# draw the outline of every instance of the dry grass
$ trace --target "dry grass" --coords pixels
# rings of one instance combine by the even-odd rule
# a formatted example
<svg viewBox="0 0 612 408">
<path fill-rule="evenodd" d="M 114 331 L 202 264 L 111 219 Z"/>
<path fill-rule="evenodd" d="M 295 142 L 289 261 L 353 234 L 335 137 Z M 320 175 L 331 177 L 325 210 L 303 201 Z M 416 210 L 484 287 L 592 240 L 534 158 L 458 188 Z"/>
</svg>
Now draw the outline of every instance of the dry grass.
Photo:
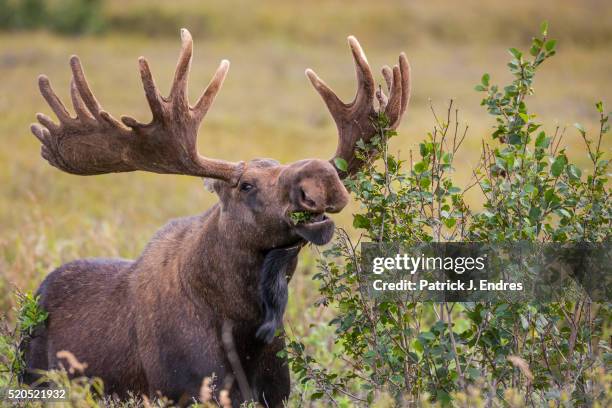
<svg viewBox="0 0 612 408">
<path fill-rule="evenodd" d="M 548 1 L 482 2 L 471 0 L 452 5 L 438 1 L 411 3 L 360 1 L 350 7 L 335 1 L 289 3 L 274 1 L 254 8 L 250 2 L 129 2 L 112 0 L 106 10 L 117 28 L 100 37 L 66 38 L 44 33 L 0 33 L 0 274 L 0 314 L 7 313 L 12 303 L 8 292 L 15 286 L 28 291 L 35 288 L 45 274 L 61 263 L 79 257 L 136 257 L 154 231 L 170 218 L 203 211 L 216 200 L 196 178 L 135 173 L 92 177 L 77 177 L 61 173 L 39 158 L 39 145 L 28 129 L 36 111 L 49 112 L 37 90 L 36 75 L 46 72 L 62 97 L 66 97 L 69 78 L 68 55 L 80 54 L 95 93 L 106 108 L 115 115 L 132 114 L 143 120 L 149 116 L 138 78 L 136 59 L 141 54 L 149 59 L 161 89 L 168 89 L 179 47 L 177 26 L 188 26 L 197 36 L 191 84 L 192 99 L 204 87 L 221 57 L 233 62 L 225 86 L 201 128 L 200 151 L 210 156 L 236 160 L 270 156 L 285 162 L 310 157 L 328 158 L 336 144 L 334 127 L 323 105 L 303 75 L 305 67 L 312 67 L 347 100 L 352 96 L 354 85 L 352 62 L 344 40 L 347 34 L 358 35 L 373 67 L 393 63 L 401 50 L 405 50 L 413 66 L 413 99 L 393 147 L 407 154 L 432 126 L 429 99 L 443 111 L 448 100 L 454 98 L 470 131 L 457 166 L 459 180 L 467 182 L 482 137 L 486 135 L 493 122 L 479 105 L 480 97 L 472 88 L 484 71 L 491 72 L 492 81 L 508 82 L 506 47 L 524 45 L 543 19 L 549 19 L 552 37 L 560 38 L 559 54 L 541 70 L 532 107 L 549 130 L 580 121 L 590 131 L 596 126 L 595 101 L 608 98 L 612 89 L 609 42 L 612 38 L 612 4 L 605 1 Z M 302 316 L 316 295 L 309 277 L 314 268 L 311 256 L 307 252 L 291 286 L 292 293 L 287 319 L 298 334 L 323 321 L 316 310 Z M 581 163 L 587 162 L 577 134 L 569 129 L 566 140 L 571 154 Z M 350 221 L 350 210 L 338 217 L 342 226 Z"/>
</svg>

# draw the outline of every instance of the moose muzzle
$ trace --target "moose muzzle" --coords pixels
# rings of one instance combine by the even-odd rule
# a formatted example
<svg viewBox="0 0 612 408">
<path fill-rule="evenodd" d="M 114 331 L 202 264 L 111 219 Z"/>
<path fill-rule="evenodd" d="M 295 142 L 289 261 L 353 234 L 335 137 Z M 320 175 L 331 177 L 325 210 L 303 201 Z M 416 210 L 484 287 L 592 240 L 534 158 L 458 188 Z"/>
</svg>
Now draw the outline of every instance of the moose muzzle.
<svg viewBox="0 0 612 408">
<path fill-rule="evenodd" d="M 324 245 L 332 239 L 335 226 L 333 221 L 324 213 L 338 213 L 348 204 L 349 195 L 335 169 L 328 161 L 314 159 L 301 161 L 291 164 L 281 176 L 281 183 L 288 185 L 291 205 L 290 212 L 304 212 L 310 215 L 307 220 L 298 223 L 295 227 L 296 233 L 306 240 L 317 245 Z"/>
</svg>

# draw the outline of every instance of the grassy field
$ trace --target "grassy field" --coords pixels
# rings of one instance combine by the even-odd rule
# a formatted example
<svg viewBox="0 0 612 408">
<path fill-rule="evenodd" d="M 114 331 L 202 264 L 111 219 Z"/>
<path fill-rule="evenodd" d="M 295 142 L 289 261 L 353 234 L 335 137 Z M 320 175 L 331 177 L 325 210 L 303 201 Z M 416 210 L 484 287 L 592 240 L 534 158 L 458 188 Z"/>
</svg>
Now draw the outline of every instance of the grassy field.
<svg viewBox="0 0 612 408">
<path fill-rule="evenodd" d="M 250 2 L 187 2 L 137 1 L 128 3 L 114 0 L 106 4 L 107 31 L 97 36 L 63 37 L 45 32 L 0 32 L 0 294 L 0 315 L 10 313 L 13 289 L 34 290 L 45 275 L 61 263 L 80 257 L 137 257 L 152 234 L 170 218 L 202 212 L 217 199 L 195 178 L 138 173 L 85 177 L 70 176 L 50 167 L 39 155 L 39 143 L 28 131 L 36 112 L 51 112 L 37 91 L 36 76 L 47 73 L 59 94 L 66 99 L 70 73 L 67 60 L 72 53 L 80 56 L 96 95 L 106 109 L 116 116 L 127 113 L 145 121 L 150 115 L 141 89 L 136 60 L 141 54 L 148 58 L 161 89 L 167 91 L 180 45 L 178 27 L 191 28 L 195 38 L 195 52 L 190 84 L 192 100 L 196 98 L 223 57 L 233 62 L 228 78 L 200 131 L 199 148 L 204 155 L 232 160 L 272 157 L 284 162 L 313 157 L 328 158 L 335 149 L 335 128 L 324 106 L 303 74 L 306 66 L 314 69 L 347 100 L 353 97 L 354 85 L 352 62 L 345 39 L 349 33 L 358 36 L 373 67 L 394 63 L 400 50 L 406 52 L 413 67 L 413 92 L 411 104 L 393 146 L 407 155 L 434 125 L 429 100 L 442 112 L 451 98 L 460 109 L 462 121 L 470 127 L 456 170 L 461 181 L 466 184 L 478 158 L 480 142 L 494 124 L 479 104 L 481 96 L 472 89 L 484 72 L 490 72 L 493 82 L 508 82 L 506 48 L 525 46 L 543 19 L 549 20 L 551 37 L 559 39 L 558 54 L 541 69 L 532 106 L 547 130 L 568 126 L 565 140 L 571 156 L 581 163 L 587 163 L 581 140 L 571 124 L 578 121 L 594 134 L 597 117 L 593 104 L 601 99 L 609 103 L 612 89 L 610 42 L 612 38 L 612 3 L 604 1 L 481 2 L 473 0 L 455 3 L 432 1 L 407 4 L 387 1 L 342 3 L 338 1 L 289 2 L 273 1 L 253 7 Z M 307 309 L 317 295 L 309 278 L 314 270 L 313 253 L 307 250 L 292 286 L 287 322 L 299 333 L 325 320 L 320 310 Z M 350 219 L 350 208 L 337 218 L 345 226 Z M 478 206 L 478 199 L 472 196 L 471 205 Z"/>
</svg>

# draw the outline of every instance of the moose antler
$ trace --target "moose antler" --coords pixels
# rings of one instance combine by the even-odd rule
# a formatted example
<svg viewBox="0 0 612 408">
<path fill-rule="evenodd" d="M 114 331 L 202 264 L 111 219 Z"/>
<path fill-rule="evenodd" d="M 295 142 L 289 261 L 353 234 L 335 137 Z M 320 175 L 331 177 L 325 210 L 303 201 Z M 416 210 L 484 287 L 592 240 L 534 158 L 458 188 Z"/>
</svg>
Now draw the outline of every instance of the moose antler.
<svg viewBox="0 0 612 408">
<path fill-rule="evenodd" d="M 228 60 L 222 61 L 205 91 L 193 107 L 189 106 L 187 91 L 188 76 L 192 57 L 193 45 L 192 37 L 186 29 L 181 29 L 182 47 L 170 93 L 167 98 L 162 97 L 155 84 L 146 59 L 139 58 L 140 71 L 145 93 L 153 118 L 149 124 L 141 123 L 130 117 L 123 116 L 120 123 L 102 108 L 89 87 L 78 57 L 74 56 L 69 60 L 73 75 L 70 91 L 76 117 L 71 117 L 63 104 L 52 89 L 47 77 L 42 74 L 39 78 L 40 91 L 59 120 L 58 125 L 47 116 L 39 112 L 36 117 L 42 126 L 34 123 L 31 127 L 32 133 L 42 142 L 41 155 L 52 165 L 64 171 L 79 175 L 89 175 L 140 170 L 168 174 L 180 174 L 220 179 L 236 184 L 243 168 L 242 163 L 234 163 L 202 157 L 197 150 L 197 133 L 199 125 L 206 114 L 222 84 L 229 68 Z"/>
<path fill-rule="evenodd" d="M 385 113 L 389 121 L 389 128 L 396 129 L 408 104 L 410 95 L 410 66 L 404 52 L 399 55 L 399 64 L 391 68 L 384 66 L 382 72 L 386 82 L 389 93 L 389 98 L 380 89 L 376 91 L 373 76 L 365 55 L 359 43 L 355 37 L 349 35 L 348 42 L 354 58 L 357 80 L 357 92 L 353 101 L 347 104 L 341 101 L 335 93 L 310 69 L 306 69 L 306 74 L 315 88 L 322 97 L 334 120 L 338 129 L 339 139 L 336 152 L 331 161 L 334 165 L 335 158 L 339 157 L 347 161 L 348 167 L 346 172 L 339 170 L 339 174 L 344 177 L 355 173 L 363 164 L 361 160 L 355 156 L 356 143 L 361 139 L 367 144 L 376 134 L 376 128 L 373 122 L 380 111 Z M 379 102 L 379 111 L 375 110 L 374 101 L 375 95 Z"/>
</svg>

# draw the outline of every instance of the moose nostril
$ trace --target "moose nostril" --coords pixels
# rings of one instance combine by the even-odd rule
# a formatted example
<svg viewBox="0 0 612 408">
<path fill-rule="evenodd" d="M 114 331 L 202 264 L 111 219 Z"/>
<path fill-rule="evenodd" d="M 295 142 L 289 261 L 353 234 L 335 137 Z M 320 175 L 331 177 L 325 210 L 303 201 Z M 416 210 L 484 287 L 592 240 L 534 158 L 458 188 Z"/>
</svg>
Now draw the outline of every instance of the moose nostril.
<svg viewBox="0 0 612 408">
<path fill-rule="evenodd" d="M 303 188 L 300 188 L 301 196 L 301 201 L 305 204 L 310 207 L 316 207 L 316 202 L 309 198 Z"/>
</svg>

